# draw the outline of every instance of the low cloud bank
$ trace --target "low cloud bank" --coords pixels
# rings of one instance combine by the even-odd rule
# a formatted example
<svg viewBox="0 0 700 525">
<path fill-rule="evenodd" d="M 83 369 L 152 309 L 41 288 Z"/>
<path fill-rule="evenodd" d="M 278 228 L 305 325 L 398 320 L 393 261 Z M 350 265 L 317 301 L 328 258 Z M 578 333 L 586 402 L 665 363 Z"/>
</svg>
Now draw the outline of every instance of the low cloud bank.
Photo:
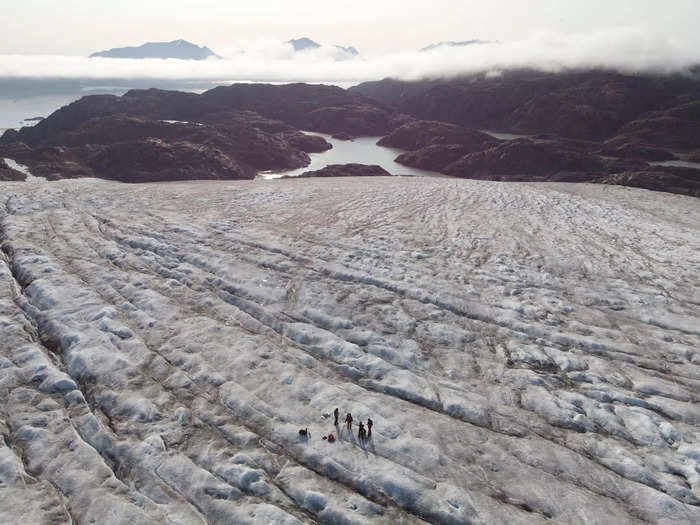
<svg viewBox="0 0 700 525">
<path fill-rule="evenodd" d="M 135 60 L 46 55 L 0 55 L 0 78 L 144 78 L 237 81 L 286 82 L 294 81 L 351 83 L 390 77 L 407 80 L 447 77 L 479 72 L 497 73 L 503 70 L 522 67 L 554 72 L 573 68 L 606 68 L 628 73 L 668 73 L 687 72 L 700 63 L 700 50 L 675 37 L 626 28 L 582 35 L 565 35 L 553 33 L 540 33 L 526 40 L 455 47 L 442 46 L 427 52 L 414 51 L 338 61 L 337 50 L 331 46 L 295 53 L 289 45 L 266 42 L 251 44 L 246 51 L 231 51 L 221 60 L 213 59 L 202 61 L 147 59 Z"/>
</svg>

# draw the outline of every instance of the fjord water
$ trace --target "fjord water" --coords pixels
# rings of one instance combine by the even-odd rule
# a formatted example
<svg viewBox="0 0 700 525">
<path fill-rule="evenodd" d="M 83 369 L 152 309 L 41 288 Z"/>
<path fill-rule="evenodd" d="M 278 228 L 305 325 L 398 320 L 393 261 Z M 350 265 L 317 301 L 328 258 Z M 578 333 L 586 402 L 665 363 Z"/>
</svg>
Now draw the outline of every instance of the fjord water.
<svg viewBox="0 0 700 525">
<path fill-rule="evenodd" d="M 380 146 L 376 142 L 382 137 L 361 137 L 348 141 L 336 139 L 329 135 L 317 133 L 305 132 L 310 135 L 320 136 L 332 144 L 333 148 L 321 153 L 310 154 L 311 162 L 308 166 L 288 171 L 265 172 L 261 174 L 262 178 L 270 179 L 299 176 L 305 172 L 319 170 L 329 165 L 338 164 L 357 163 L 371 165 L 379 165 L 393 175 L 405 175 L 439 177 L 445 177 L 440 173 L 404 166 L 398 163 L 394 159 L 405 150 Z"/>
<path fill-rule="evenodd" d="M 700 163 L 680 160 L 670 160 L 668 161 L 652 162 L 649 164 L 660 166 L 676 167 L 689 168 L 700 169 Z"/>
</svg>

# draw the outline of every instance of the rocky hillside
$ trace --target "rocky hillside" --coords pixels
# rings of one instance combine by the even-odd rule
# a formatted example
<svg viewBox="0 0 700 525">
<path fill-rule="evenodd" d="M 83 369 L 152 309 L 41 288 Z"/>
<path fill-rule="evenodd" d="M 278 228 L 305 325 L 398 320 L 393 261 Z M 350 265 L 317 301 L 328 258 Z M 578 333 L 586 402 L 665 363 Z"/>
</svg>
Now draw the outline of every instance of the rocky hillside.
<svg viewBox="0 0 700 525">
<path fill-rule="evenodd" d="M 549 133 L 565 137 L 600 141 L 610 139 L 625 131 L 624 127 L 634 121 L 663 117 L 658 112 L 668 112 L 663 116 L 694 123 L 696 133 L 700 131 L 697 113 L 688 103 L 700 101 L 700 82 L 681 76 L 652 77 L 601 71 L 586 71 L 554 74 L 529 71 L 508 71 L 499 76 L 478 75 L 459 79 L 412 82 L 402 82 L 389 79 L 364 83 L 350 89 L 352 92 L 369 96 L 402 112 L 420 119 L 444 121 L 472 128 L 531 134 Z M 687 135 L 688 129 L 670 127 L 671 132 Z"/>
<path fill-rule="evenodd" d="M 298 130 L 321 132 L 345 139 L 361 136 L 383 136 L 378 145 L 407 150 L 396 158 L 402 164 L 455 177 L 503 180 L 560 180 L 630 185 L 700 196 L 700 169 L 696 169 L 700 142 L 700 82 L 680 76 L 649 77 L 598 71 L 552 74 L 513 70 L 498 76 L 480 76 L 442 81 L 400 82 L 389 80 L 363 84 L 347 90 L 332 86 L 300 84 L 239 84 L 215 88 L 200 94 L 158 90 L 133 90 L 120 97 L 105 95 L 86 97 L 59 110 L 35 126 L 7 132 L 0 138 L 0 154 L 29 166 L 33 173 L 50 179 L 93 176 L 130 181 L 153 181 L 201 178 L 252 179 L 259 171 L 296 169 L 309 165 L 309 155 L 332 147 L 323 138 L 305 135 Z M 511 133 L 490 135 L 480 129 Z M 676 165 L 657 166 L 657 162 L 674 161 Z"/>
<path fill-rule="evenodd" d="M 296 84 L 284 86 L 260 85 L 238 85 L 216 88 L 201 95 L 174 91 L 152 90 L 132 90 L 122 96 L 98 95 L 85 97 L 57 111 L 35 126 L 7 132 L 0 138 L 0 153 L 29 166 L 33 173 L 51 179 L 82 176 L 95 176 L 135 182 L 202 178 L 251 179 L 258 171 L 295 169 L 309 164 L 308 153 L 323 151 L 331 147 L 323 138 L 304 135 L 299 128 L 329 133 L 344 132 L 353 135 L 379 135 L 388 132 L 391 111 L 363 97 L 335 87 Z"/>
<path fill-rule="evenodd" d="M 700 82 L 680 76 L 663 77 L 633 76 L 598 71 L 550 74 L 513 70 L 500 76 L 475 76 L 461 79 L 414 82 L 387 80 L 362 84 L 350 90 L 372 97 L 393 108 L 405 122 L 379 143 L 411 150 L 396 159 L 398 163 L 460 177 L 499 180 L 563 180 L 622 184 L 700 196 L 700 169 L 679 169 L 675 167 L 650 165 L 655 162 L 694 159 L 700 143 Z M 520 139 L 502 142 L 494 138 L 479 138 L 477 129 L 486 129 L 523 135 Z"/>
</svg>

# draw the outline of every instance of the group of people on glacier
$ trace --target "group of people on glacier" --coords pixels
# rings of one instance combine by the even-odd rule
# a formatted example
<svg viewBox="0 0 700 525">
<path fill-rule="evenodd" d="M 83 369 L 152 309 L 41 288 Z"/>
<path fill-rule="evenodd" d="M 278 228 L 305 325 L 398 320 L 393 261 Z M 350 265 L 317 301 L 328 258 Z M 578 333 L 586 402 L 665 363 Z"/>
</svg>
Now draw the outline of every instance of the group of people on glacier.
<svg viewBox="0 0 700 525">
<path fill-rule="evenodd" d="M 361 442 L 371 439 L 373 422 L 369 416 L 367 420 L 367 425 L 366 430 L 364 423 L 360 420 L 358 433 L 358 437 Z M 352 427 L 353 417 L 349 411 L 346 416 L 345 421 L 347 428 L 348 432 L 352 433 Z M 335 407 L 334 414 L 334 425 L 337 427 L 339 423 L 339 409 Z"/>
<path fill-rule="evenodd" d="M 372 419 L 368 417 L 366 425 L 361 420 L 359 423 L 358 438 L 361 443 L 371 440 L 373 423 Z M 354 420 L 352 415 L 349 411 L 344 419 L 348 433 L 352 434 L 352 424 Z M 334 424 L 340 435 L 339 422 L 339 417 L 340 413 L 338 408 L 335 408 L 333 413 L 334 417 Z M 301 440 L 307 440 L 310 438 L 310 434 L 307 428 L 299 430 L 299 436 Z M 322 439 L 332 443 L 336 440 L 335 434 L 331 433 L 323 436 Z M 324 418 L 329 417 L 329 414 L 323 414 Z"/>
</svg>

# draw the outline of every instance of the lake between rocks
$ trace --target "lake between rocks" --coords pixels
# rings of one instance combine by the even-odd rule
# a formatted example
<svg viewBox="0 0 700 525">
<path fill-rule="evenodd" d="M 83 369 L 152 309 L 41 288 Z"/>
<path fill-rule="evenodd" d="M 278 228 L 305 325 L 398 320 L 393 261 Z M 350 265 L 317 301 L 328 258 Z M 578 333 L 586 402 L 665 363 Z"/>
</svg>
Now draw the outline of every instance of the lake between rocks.
<svg viewBox="0 0 700 525">
<path fill-rule="evenodd" d="M 327 134 L 304 132 L 310 135 L 321 136 L 333 146 L 330 150 L 320 153 L 310 153 L 311 162 L 308 166 L 283 172 L 279 171 L 263 172 L 258 177 L 269 179 L 280 178 L 284 176 L 294 177 L 302 174 L 307 171 L 319 170 L 329 165 L 355 163 L 371 165 L 379 165 L 393 175 L 404 175 L 438 177 L 445 177 L 445 175 L 435 172 L 404 166 L 393 160 L 405 150 L 380 146 L 376 144 L 382 137 L 361 137 L 346 141 L 336 139 Z"/>
</svg>

